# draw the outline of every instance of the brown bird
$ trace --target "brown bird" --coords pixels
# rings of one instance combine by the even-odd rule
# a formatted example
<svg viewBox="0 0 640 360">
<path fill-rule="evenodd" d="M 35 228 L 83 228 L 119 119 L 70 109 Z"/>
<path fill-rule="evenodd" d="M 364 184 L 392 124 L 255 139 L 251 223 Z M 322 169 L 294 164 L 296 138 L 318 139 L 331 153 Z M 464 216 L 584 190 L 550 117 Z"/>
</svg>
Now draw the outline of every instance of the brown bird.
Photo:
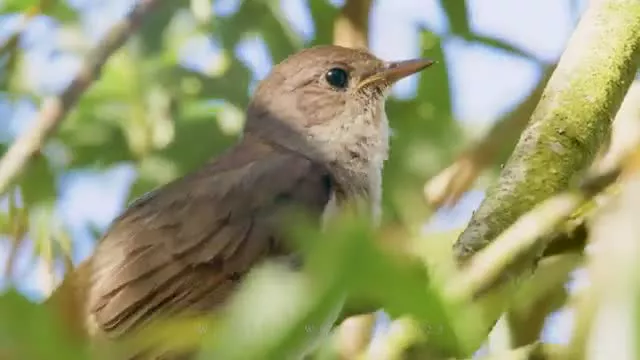
<svg viewBox="0 0 640 360">
<path fill-rule="evenodd" d="M 388 123 L 384 105 L 389 89 L 396 81 L 428 67 L 433 61 L 426 59 L 392 62 L 382 61 L 367 51 L 333 46 L 320 46 L 304 50 L 279 63 L 258 86 L 246 112 L 246 125 L 241 140 L 224 154 L 191 173 L 151 192 L 136 201 L 114 221 L 99 243 L 92 257 L 76 271 L 85 271 L 83 284 L 67 285 L 77 289 L 63 302 L 81 310 L 85 329 L 91 336 L 115 340 L 159 316 L 187 313 L 200 314 L 210 312 L 224 302 L 251 268 L 263 259 L 293 254 L 283 238 L 280 226 L 284 209 L 294 204 L 315 215 L 319 225 L 333 211 L 347 202 L 359 203 L 362 210 L 378 216 L 380 206 L 382 168 L 388 152 Z"/>
</svg>

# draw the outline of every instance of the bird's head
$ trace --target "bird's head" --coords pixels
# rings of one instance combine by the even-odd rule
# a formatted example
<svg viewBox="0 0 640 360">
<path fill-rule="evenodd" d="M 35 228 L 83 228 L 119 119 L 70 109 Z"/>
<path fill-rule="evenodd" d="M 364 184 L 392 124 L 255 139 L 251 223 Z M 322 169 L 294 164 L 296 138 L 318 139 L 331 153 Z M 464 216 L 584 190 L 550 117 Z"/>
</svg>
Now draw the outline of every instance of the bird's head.
<svg viewBox="0 0 640 360">
<path fill-rule="evenodd" d="M 331 152 L 339 151 L 348 143 L 382 135 L 386 130 L 385 100 L 391 86 L 399 80 L 424 69 L 434 63 L 430 59 L 421 59 L 393 62 L 385 62 L 364 49 L 353 49 L 337 46 L 317 46 L 296 53 L 275 66 L 267 77 L 258 85 L 248 110 L 246 131 L 266 134 L 277 133 L 276 140 L 270 135 L 271 140 L 282 141 L 281 127 L 293 128 L 295 134 L 301 134 L 304 140 L 322 149 L 326 156 L 333 157 Z"/>
</svg>

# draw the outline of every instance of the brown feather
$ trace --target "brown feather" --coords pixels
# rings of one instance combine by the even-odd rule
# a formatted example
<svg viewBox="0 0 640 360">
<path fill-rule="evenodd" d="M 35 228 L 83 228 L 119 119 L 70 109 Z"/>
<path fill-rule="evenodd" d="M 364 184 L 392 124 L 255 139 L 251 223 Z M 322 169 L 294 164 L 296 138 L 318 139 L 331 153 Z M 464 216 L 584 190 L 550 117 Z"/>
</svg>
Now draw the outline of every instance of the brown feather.
<svg viewBox="0 0 640 360">
<path fill-rule="evenodd" d="M 115 221 L 98 246 L 93 257 L 88 309 L 88 318 L 95 332 L 114 339 L 155 318 L 158 309 L 162 308 L 163 315 L 187 311 L 205 312 L 213 309 L 227 298 L 237 281 L 265 256 L 275 256 L 287 253 L 276 221 L 286 205 L 298 204 L 320 216 L 331 195 L 329 174 L 324 167 L 294 152 L 268 144 L 248 135 L 235 147 L 215 161 L 190 175 L 158 189 L 134 203 Z"/>
</svg>

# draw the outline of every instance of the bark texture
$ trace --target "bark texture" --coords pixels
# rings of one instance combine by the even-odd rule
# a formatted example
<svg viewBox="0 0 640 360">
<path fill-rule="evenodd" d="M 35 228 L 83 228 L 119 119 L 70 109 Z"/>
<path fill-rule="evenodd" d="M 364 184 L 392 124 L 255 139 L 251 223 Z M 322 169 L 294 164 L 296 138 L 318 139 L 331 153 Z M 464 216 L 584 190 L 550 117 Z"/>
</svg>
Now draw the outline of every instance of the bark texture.
<svg viewBox="0 0 640 360">
<path fill-rule="evenodd" d="M 592 0 L 573 35 L 532 116 L 528 127 L 522 134 L 513 154 L 503 170 L 497 183 L 488 190 L 487 196 L 454 246 L 455 256 L 462 262 L 486 246 L 517 219 L 541 201 L 568 187 L 573 176 L 591 163 L 600 146 L 610 133 L 611 122 L 634 78 L 640 53 L 640 2 L 633 0 Z"/>
</svg>

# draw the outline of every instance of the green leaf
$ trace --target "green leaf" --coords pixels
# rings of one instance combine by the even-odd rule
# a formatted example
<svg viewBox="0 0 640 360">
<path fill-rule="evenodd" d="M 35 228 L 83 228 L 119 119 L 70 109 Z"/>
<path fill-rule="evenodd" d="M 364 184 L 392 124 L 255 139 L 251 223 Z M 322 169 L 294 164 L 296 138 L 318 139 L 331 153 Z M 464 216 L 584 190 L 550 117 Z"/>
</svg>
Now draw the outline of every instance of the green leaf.
<svg viewBox="0 0 640 360">
<path fill-rule="evenodd" d="M 163 51 L 163 36 L 164 32 L 174 15 L 181 8 L 189 6 L 189 1 L 183 0 L 174 0 L 172 1 L 160 2 L 156 9 L 147 17 L 140 27 L 138 33 L 142 41 L 142 45 L 145 56 L 156 56 Z"/>
<path fill-rule="evenodd" d="M 219 18 L 212 22 L 210 32 L 220 39 L 224 49 L 231 53 L 235 48 L 239 41 L 250 31 L 260 31 L 261 18 L 265 10 L 264 0 L 250 0 L 252 1 L 243 0 L 237 12 L 229 17 Z"/>
<path fill-rule="evenodd" d="M 297 358 L 314 343 L 320 334 L 326 334 L 337 317 L 344 297 L 338 289 L 316 287 L 305 274 L 293 272 L 283 266 L 267 263 L 254 270 L 246 279 L 230 305 L 228 313 L 220 321 L 217 327 L 211 334 L 199 359 L 225 359 L 229 360 L 252 359 L 284 359 Z"/>
<path fill-rule="evenodd" d="M 391 150 L 389 160 L 385 163 L 383 201 L 386 216 L 393 218 L 402 218 L 401 213 L 414 213 L 414 218 L 427 216 L 426 204 L 416 199 L 416 194 L 421 194 L 425 180 L 449 164 L 459 149 L 465 143 L 461 141 L 462 133 L 458 124 L 453 118 L 448 69 L 440 38 L 435 34 L 424 31 L 421 38 L 422 56 L 436 60 L 437 63 L 420 73 L 416 97 L 408 100 L 388 99 L 386 108 L 394 135 L 391 139 Z"/>
<path fill-rule="evenodd" d="M 73 8 L 69 6 L 68 1 L 64 0 L 4 0 L 0 2 L 0 13 L 17 13 L 34 12 L 39 11 L 39 14 L 49 16 L 59 21 L 64 22 L 73 21 L 77 20 L 77 13 Z"/>
<path fill-rule="evenodd" d="M 177 123 L 175 138 L 173 142 L 167 147 L 158 153 L 158 155 L 165 157 L 175 164 L 180 175 L 195 169 L 233 144 L 236 140 L 236 136 L 227 136 L 221 133 L 219 126 L 216 121 L 215 113 L 206 117 L 185 119 Z"/>
<path fill-rule="evenodd" d="M 38 6 L 41 0 L 2 0 L 0 3 L 0 13 L 20 13 L 25 11 L 32 7 Z"/>
<path fill-rule="evenodd" d="M 2 357 L 5 358 L 9 354 L 8 358 L 15 359 L 67 359 L 72 360 L 89 359 L 87 349 L 72 342 L 64 336 L 59 323 L 52 314 L 48 312 L 44 305 L 31 303 L 12 289 L 0 296 L 0 346 Z"/>
<path fill-rule="evenodd" d="M 301 39 L 293 30 L 285 17 L 281 13 L 280 5 L 274 2 L 270 2 L 265 5 L 264 12 L 261 23 L 261 33 L 264 40 L 268 46 L 273 59 L 274 63 L 278 63 L 295 52 L 301 49 L 302 45 Z"/>
<path fill-rule="evenodd" d="M 176 170 L 175 163 L 164 157 L 152 155 L 154 156 L 147 156 L 139 162 L 137 178 L 132 185 L 128 197 L 128 201 L 133 200 L 154 189 L 159 186 L 166 184 L 180 175 Z"/>
<path fill-rule="evenodd" d="M 451 309 L 429 277 L 427 270 L 420 262 L 405 258 L 395 258 L 381 249 L 375 241 L 376 235 L 368 222 L 342 215 L 339 220 L 331 225 L 326 233 L 309 242 L 308 234 L 304 240 L 310 244 L 305 250 L 309 257 L 308 262 L 309 269 L 319 283 L 334 282 L 349 290 L 352 297 L 366 299 L 365 303 L 376 303 L 392 316 L 410 315 L 422 324 L 427 324 L 429 341 L 442 348 L 457 352 L 460 347 L 458 336 L 450 319 Z"/>
<path fill-rule="evenodd" d="M 11 228 L 10 217 L 8 213 L 1 210 L 0 215 L 0 235 L 11 235 Z"/>
<path fill-rule="evenodd" d="M 108 123 L 95 118 L 93 113 L 89 112 L 84 118 L 84 121 L 75 122 L 63 127 L 57 137 L 68 147 L 70 157 L 69 168 L 87 168 L 104 169 L 116 163 L 127 161 L 132 161 L 133 157 L 129 150 L 127 141 L 118 124 L 114 123 Z"/>
<path fill-rule="evenodd" d="M 459 35 L 465 35 L 470 33 L 470 29 L 469 24 L 466 0 L 441 0 L 440 5 L 445 12 L 448 18 L 449 22 L 450 32 Z"/>
<path fill-rule="evenodd" d="M 506 51 L 510 53 L 521 57 L 535 62 L 540 63 L 537 57 L 533 54 L 503 40 L 491 37 L 473 34 L 471 34 L 464 38 L 467 40 L 481 43 L 484 45 L 500 50 Z"/>
<path fill-rule="evenodd" d="M 332 5 L 330 1 L 324 0 L 308 0 L 308 4 L 315 27 L 315 37 L 309 46 L 331 44 L 333 40 L 333 24 L 336 17 L 339 13 L 339 9 Z"/>
<path fill-rule="evenodd" d="M 421 39 L 422 57 L 426 57 L 437 61 L 434 65 L 420 73 L 420 79 L 417 91 L 417 96 L 421 103 L 420 105 L 425 109 L 416 109 L 419 113 L 421 120 L 413 123 L 424 124 L 425 121 L 430 122 L 431 127 L 440 125 L 444 127 L 447 122 L 451 122 L 452 107 L 451 96 L 451 90 L 448 73 L 448 68 L 440 38 L 434 33 L 424 30 L 421 34 Z M 432 105 L 431 109 L 423 105 L 427 103 Z"/>
<path fill-rule="evenodd" d="M 40 3 L 51 4 L 42 8 L 42 14 L 47 15 L 61 22 L 69 22 L 78 20 L 78 14 L 76 10 L 69 6 L 68 0 L 40 0 Z"/>
<path fill-rule="evenodd" d="M 54 235 L 59 229 L 54 222 L 53 206 L 48 204 L 46 205 L 42 205 L 35 208 L 30 208 L 29 214 L 30 218 L 30 229 L 29 234 L 34 243 L 34 252 L 36 256 L 43 260 L 46 265 L 51 265 L 58 256 L 57 247 L 55 243 Z"/>
<path fill-rule="evenodd" d="M 230 146 L 234 143 L 237 137 L 225 135 L 221 132 L 214 113 L 210 113 L 199 116 L 187 117 L 177 116 L 174 140 L 165 148 L 154 153 L 151 157 L 143 159 L 137 178 L 131 188 L 127 199 L 132 200 L 157 187 L 164 184 L 177 177 L 185 174 L 198 168 Z"/>
<path fill-rule="evenodd" d="M 35 204 L 45 202 L 49 203 L 54 201 L 57 193 L 56 188 L 56 178 L 47 158 L 43 155 L 36 155 L 28 165 L 26 171 L 22 174 L 18 183 L 22 189 L 22 195 L 25 205 L 30 206 Z"/>
<path fill-rule="evenodd" d="M 183 101 L 196 99 L 201 100 L 206 98 L 213 99 L 224 99 L 239 108 L 246 108 L 250 99 L 248 91 L 251 78 L 251 73 L 247 67 L 240 61 L 236 60 L 232 61 L 228 69 L 222 76 L 216 77 L 208 77 L 202 74 L 179 67 L 171 69 L 169 74 L 163 76 L 163 81 L 168 88 L 174 93 L 181 94 L 180 97 Z"/>
</svg>

